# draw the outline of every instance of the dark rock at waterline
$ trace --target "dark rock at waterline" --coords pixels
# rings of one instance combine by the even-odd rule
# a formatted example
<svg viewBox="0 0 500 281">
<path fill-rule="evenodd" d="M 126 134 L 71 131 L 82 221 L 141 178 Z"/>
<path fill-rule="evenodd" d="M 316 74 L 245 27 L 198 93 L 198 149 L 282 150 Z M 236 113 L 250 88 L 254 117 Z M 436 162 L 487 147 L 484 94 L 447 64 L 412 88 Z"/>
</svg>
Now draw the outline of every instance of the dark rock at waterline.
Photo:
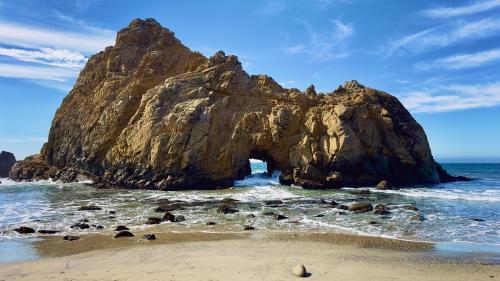
<svg viewBox="0 0 500 281">
<path fill-rule="evenodd" d="M 67 235 L 63 237 L 63 240 L 70 241 L 75 241 L 80 239 L 81 238 L 77 236 Z"/>
<path fill-rule="evenodd" d="M 325 214 L 317 214 L 319 215 L 315 215 L 315 217 L 325 217 Z"/>
<path fill-rule="evenodd" d="M 339 204 L 338 209 L 346 210 L 349 210 L 349 206 L 345 205 L 340 205 Z"/>
<path fill-rule="evenodd" d="M 338 206 L 339 205 L 336 201 L 332 200 L 330 204 L 332 206 Z"/>
<path fill-rule="evenodd" d="M 407 205 L 402 207 L 407 210 L 418 211 L 418 208 L 415 206 L 411 205 Z"/>
<path fill-rule="evenodd" d="M 265 200 L 264 203 L 266 205 L 280 205 L 284 203 L 280 200 Z"/>
<path fill-rule="evenodd" d="M 154 209 L 156 210 L 153 211 L 158 212 L 167 212 L 174 211 L 180 209 L 182 209 L 180 205 L 178 204 L 163 204 L 165 205 L 161 205 Z"/>
<path fill-rule="evenodd" d="M 182 215 L 175 215 L 174 220 L 174 222 L 182 222 L 186 220 L 184 216 Z"/>
<path fill-rule="evenodd" d="M 81 211 L 89 211 L 102 210 L 102 208 L 94 205 L 89 205 L 85 206 L 81 206 L 78 210 Z"/>
<path fill-rule="evenodd" d="M 145 234 L 143 237 L 144 240 L 156 240 L 156 238 L 155 234 Z"/>
<path fill-rule="evenodd" d="M 112 211 L 107 212 L 110 214 L 116 214 L 116 211 L 112 210 Z"/>
<path fill-rule="evenodd" d="M 274 214 L 273 217 L 274 220 L 283 220 L 288 218 L 287 216 L 280 214 Z"/>
<path fill-rule="evenodd" d="M 267 216 L 274 216 L 275 214 L 275 212 L 271 211 L 266 211 L 262 212 L 262 215 Z"/>
<path fill-rule="evenodd" d="M 255 230 L 255 227 L 254 227 L 250 225 L 245 225 L 243 229 L 243 230 L 247 231 L 251 230 Z"/>
<path fill-rule="evenodd" d="M 217 209 L 217 213 L 225 214 L 229 214 L 239 212 L 239 210 L 233 208 L 231 205 L 227 204 L 221 204 Z"/>
<path fill-rule="evenodd" d="M 93 224 L 89 226 L 96 228 L 97 229 L 104 229 L 104 226 L 97 224 Z"/>
<path fill-rule="evenodd" d="M 388 206 L 381 204 L 375 205 L 374 212 L 372 213 L 380 215 L 385 215 L 390 214 L 389 207 L 386 207 Z"/>
<path fill-rule="evenodd" d="M 43 234 L 49 234 L 53 235 L 51 234 L 55 234 L 61 231 L 53 230 L 38 230 L 38 233 Z"/>
<path fill-rule="evenodd" d="M 369 221 L 368 223 L 372 225 L 379 225 L 380 223 L 376 221 Z"/>
<path fill-rule="evenodd" d="M 116 216 L 109 216 L 106 218 L 111 219 L 116 219 Z"/>
<path fill-rule="evenodd" d="M 251 218 L 255 218 L 255 215 L 253 214 L 250 214 L 246 215 L 246 218 L 251 219 Z"/>
<path fill-rule="evenodd" d="M 151 217 L 147 219 L 146 224 L 158 224 L 162 222 L 162 219 L 160 218 L 155 217 Z"/>
<path fill-rule="evenodd" d="M 90 228 L 90 225 L 89 225 L 85 223 L 77 223 L 73 225 L 72 224 L 71 228 L 75 228 L 86 229 Z"/>
<path fill-rule="evenodd" d="M 167 212 L 166 212 L 162 219 L 164 220 L 162 221 L 167 221 L 174 222 L 175 220 L 175 215 L 171 214 L 173 213 Z"/>
<path fill-rule="evenodd" d="M 419 214 L 416 215 L 411 217 L 410 220 L 413 221 L 424 221 L 426 220 L 424 216 Z"/>
<path fill-rule="evenodd" d="M 28 234 L 35 233 L 35 230 L 33 228 L 24 226 L 20 226 L 22 227 L 16 228 L 13 230 L 21 234 Z"/>
<path fill-rule="evenodd" d="M 348 210 L 357 213 L 359 213 L 373 211 L 373 205 L 367 202 L 356 202 L 349 206 Z"/>
<path fill-rule="evenodd" d="M 121 231 L 114 235 L 113 238 L 131 237 L 134 237 L 134 234 L 128 231 L 124 230 L 125 231 Z"/>
<path fill-rule="evenodd" d="M 484 222 L 485 220 L 481 218 L 470 218 L 470 220 L 478 222 Z"/>
<path fill-rule="evenodd" d="M 129 230 L 129 228 L 125 226 L 121 225 L 120 225 L 116 227 L 115 230 L 116 231 L 120 231 Z"/>
<path fill-rule="evenodd" d="M 1 178 L 5 178 L 9 177 L 9 174 L 11 169 L 14 165 L 16 163 L 16 159 L 13 153 L 12 153 L 5 151 L 1 151 L 0 154 L 0 176 Z"/>
<path fill-rule="evenodd" d="M 385 190 L 390 188 L 391 187 L 389 181 L 385 180 L 383 180 L 379 182 L 376 187 L 379 190 Z"/>
<path fill-rule="evenodd" d="M 208 226 L 216 225 L 218 223 L 211 221 L 210 221 L 205 224 Z"/>
<path fill-rule="evenodd" d="M 79 222 L 81 222 L 86 223 L 90 221 L 87 219 L 80 219 Z"/>
</svg>

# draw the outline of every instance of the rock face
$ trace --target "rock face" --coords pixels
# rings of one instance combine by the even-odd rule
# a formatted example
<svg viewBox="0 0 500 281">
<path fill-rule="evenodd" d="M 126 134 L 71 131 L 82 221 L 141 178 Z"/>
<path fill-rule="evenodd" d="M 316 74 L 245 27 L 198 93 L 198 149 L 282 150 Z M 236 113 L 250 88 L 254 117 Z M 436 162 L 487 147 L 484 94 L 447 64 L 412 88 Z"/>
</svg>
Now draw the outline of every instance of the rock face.
<svg viewBox="0 0 500 281">
<path fill-rule="evenodd" d="M 17 180 L 43 178 L 74 180 L 82 175 L 92 178 L 98 185 L 167 190 L 194 189 L 209 189 L 229 186 L 250 173 L 250 157 L 266 161 L 270 172 L 276 170 L 281 171 L 280 181 L 284 184 L 295 184 L 307 188 L 333 188 L 343 186 L 374 185 L 384 179 L 395 185 L 429 183 L 455 180 L 434 161 L 423 129 L 397 99 L 389 94 L 366 87 L 355 81 L 348 82 L 331 93 L 318 94 L 312 86 L 304 92 L 294 89 L 285 89 L 268 76 L 246 74 L 236 56 L 227 56 L 221 51 L 209 58 L 188 49 L 168 30 L 161 27 L 154 19 L 136 20 L 118 33 L 115 45 L 91 57 L 82 71 L 73 89 L 65 99 L 55 115 L 47 142 L 39 155 L 33 156 L 15 165 L 10 176 Z"/>
<path fill-rule="evenodd" d="M 16 161 L 15 155 L 11 153 L 6 151 L 1 151 L 0 156 L 0 178 L 5 178 L 9 176 L 9 173 L 11 169 L 14 165 Z"/>
</svg>

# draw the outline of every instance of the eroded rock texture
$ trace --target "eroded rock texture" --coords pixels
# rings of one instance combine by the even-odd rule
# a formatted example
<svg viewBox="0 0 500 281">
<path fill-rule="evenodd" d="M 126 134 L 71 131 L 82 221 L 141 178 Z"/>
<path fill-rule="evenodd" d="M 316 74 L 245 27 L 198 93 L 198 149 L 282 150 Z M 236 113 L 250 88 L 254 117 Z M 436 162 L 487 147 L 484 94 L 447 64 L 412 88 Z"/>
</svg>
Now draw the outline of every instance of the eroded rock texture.
<svg viewBox="0 0 500 281">
<path fill-rule="evenodd" d="M 169 31 L 152 19 L 142 20 L 137 19 L 118 33 L 115 45 L 91 57 L 71 92 L 64 100 L 53 121 L 48 141 L 38 156 L 34 156 L 16 165 L 11 174 L 11 178 L 24 179 L 48 177 L 74 180 L 81 174 L 86 174 L 102 185 L 169 190 L 226 187 L 250 173 L 249 158 L 257 158 L 267 161 L 269 170 L 280 170 L 283 184 L 294 184 L 309 188 L 374 185 L 383 179 L 395 184 L 435 183 L 453 180 L 433 159 L 424 131 L 395 97 L 352 81 L 327 94 L 317 94 L 312 86 L 304 92 L 294 89 L 285 89 L 266 75 L 250 76 L 243 70 L 237 57 L 218 52 L 210 58 L 189 50 Z"/>
</svg>

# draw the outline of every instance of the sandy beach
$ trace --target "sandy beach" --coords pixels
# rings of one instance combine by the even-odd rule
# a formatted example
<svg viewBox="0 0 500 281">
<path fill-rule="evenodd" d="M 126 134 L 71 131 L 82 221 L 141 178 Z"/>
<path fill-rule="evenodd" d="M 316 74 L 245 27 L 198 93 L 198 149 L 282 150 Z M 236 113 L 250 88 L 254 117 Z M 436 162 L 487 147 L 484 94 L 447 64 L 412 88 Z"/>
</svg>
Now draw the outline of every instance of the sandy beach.
<svg viewBox="0 0 500 281">
<path fill-rule="evenodd" d="M 331 234 L 297 234 L 254 232 L 229 234 L 211 233 L 159 233 L 156 241 L 145 241 L 140 239 L 140 235 L 131 238 L 113 239 L 106 235 L 87 236 L 78 241 L 68 242 L 58 238 L 47 239 L 35 245 L 42 258 L 35 261 L 10 264 L 0 266 L 0 280 L 286 280 L 301 279 L 292 274 L 292 268 L 298 264 L 304 264 L 310 274 L 306 279 L 313 280 L 500 280 L 500 266 L 479 259 L 438 256 L 432 249 L 432 244 L 367 237 Z"/>
</svg>

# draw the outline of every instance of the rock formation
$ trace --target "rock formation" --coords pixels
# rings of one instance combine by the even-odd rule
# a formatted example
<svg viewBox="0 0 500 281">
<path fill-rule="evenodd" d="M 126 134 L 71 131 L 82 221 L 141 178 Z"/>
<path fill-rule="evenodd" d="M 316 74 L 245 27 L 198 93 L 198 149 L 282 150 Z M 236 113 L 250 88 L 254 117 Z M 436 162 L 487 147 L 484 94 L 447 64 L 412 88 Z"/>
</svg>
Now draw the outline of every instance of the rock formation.
<svg viewBox="0 0 500 281">
<path fill-rule="evenodd" d="M 6 151 L 1 151 L 0 156 L 0 178 L 5 178 L 9 176 L 9 173 L 16 161 L 14 154 Z"/>
<path fill-rule="evenodd" d="M 51 178 L 72 181 L 83 175 L 90 177 L 99 185 L 168 190 L 191 189 L 209 189 L 229 186 L 250 173 L 249 157 L 267 161 L 269 171 L 280 170 L 282 184 L 294 184 L 309 188 L 333 188 L 343 186 L 358 186 L 375 185 L 383 179 L 394 185 L 433 183 L 454 180 L 434 161 L 423 129 L 397 99 L 389 94 L 366 87 L 355 81 L 348 82 L 331 93 L 317 94 L 313 85 L 304 91 L 283 88 L 270 77 L 263 75 L 247 75 L 236 56 L 226 56 L 221 50 L 209 58 L 188 49 L 168 30 L 162 27 L 153 19 L 136 19 L 126 28 L 118 32 L 115 45 L 91 57 L 82 71 L 75 85 L 58 110 L 52 123 L 48 140 L 40 154 L 26 159 L 12 168 L 11 177 L 18 180 L 26 179 Z"/>
</svg>

